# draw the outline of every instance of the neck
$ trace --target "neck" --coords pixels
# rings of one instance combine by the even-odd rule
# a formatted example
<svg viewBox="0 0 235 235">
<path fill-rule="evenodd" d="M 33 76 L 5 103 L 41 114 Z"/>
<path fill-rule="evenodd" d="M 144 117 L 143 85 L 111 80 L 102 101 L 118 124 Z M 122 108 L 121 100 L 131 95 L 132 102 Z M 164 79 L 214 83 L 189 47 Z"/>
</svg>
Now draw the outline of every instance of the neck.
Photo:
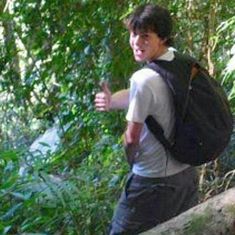
<svg viewBox="0 0 235 235">
<path fill-rule="evenodd" d="M 168 47 L 167 46 L 163 46 L 155 56 L 146 62 L 150 62 L 157 59 L 163 55 L 168 51 Z"/>
<path fill-rule="evenodd" d="M 160 51 L 158 56 L 157 57 L 157 58 L 163 55 L 164 54 L 168 51 L 168 47 L 166 46 L 162 47 L 162 50 Z"/>
</svg>

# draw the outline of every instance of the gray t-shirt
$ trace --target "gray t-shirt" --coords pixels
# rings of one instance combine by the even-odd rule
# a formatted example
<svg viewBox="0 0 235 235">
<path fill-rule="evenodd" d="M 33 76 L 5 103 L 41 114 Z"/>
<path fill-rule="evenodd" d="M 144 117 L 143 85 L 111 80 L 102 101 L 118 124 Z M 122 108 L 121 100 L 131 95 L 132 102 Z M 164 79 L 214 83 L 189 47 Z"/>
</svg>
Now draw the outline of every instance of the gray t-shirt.
<svg viewBox="0 0 235 235">
<path fill-rule="evenodd" d="M 130 80 L 130 89 L 129 106 L 126 118 L 129 121 L 143 123 L 148 115 L 152 115 L 159 123 L 163 127 L 166 138 L 169 138 L 173 130 L 174 124 L 174 109 L 172 97 L 169 89 L 160 75 L 154 71 L 148 68 L 143 68 L 133 74 Z M 168 151 L 166 151 L 162 145 L 156 139 L 148 129 L 145 123 L 140 136 L 139 150 L 136 156 L 132 171 L 138 175 L 148 177 L 163 177 L 175 174 L 187 168 L 190 165 L 183 164 L 172 158 Z M 174 59 L 174 54 L 172 50 L 168 50 L 165 54 L 157 59 L 170 61 Z"/>
</svg>

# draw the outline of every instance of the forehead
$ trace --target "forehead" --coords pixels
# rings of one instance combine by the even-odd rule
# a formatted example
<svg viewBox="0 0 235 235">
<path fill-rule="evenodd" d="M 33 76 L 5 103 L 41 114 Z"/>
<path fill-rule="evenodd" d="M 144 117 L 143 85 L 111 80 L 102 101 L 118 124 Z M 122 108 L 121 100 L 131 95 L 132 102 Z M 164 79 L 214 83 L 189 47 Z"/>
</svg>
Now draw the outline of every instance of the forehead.
<svg viewBox="0 0 235 235">
<path fill-rule="evenodd" d="M 143 34 L 154 34 L 156 33 L 151 30 L 149 29 L 144 30 L 140 29 L 141 30 L 138 29 L 134 30 L 130 29 L 129 32 L 130 34 L 134 34 L 138 35 Z"/>
<path fill-rule="evenodd" d="M 131 31 L 132 31 L 136 33 L 138 32 L 145 33 L 150 31 L 154 31 L 154 27 L 153 22 L 148 19 L 136 17 L 132 18 L 127 21 L 127 26 L 130 32 Z"/>
<path fill-rule="evenodd" d="M 137 34 L 138 33 L 148 33 L 153 32 L 152 27 L 148 25 L 149 26 L 145 25 L 133 25 L 133 27 L 130 27 L 129 30 Z"/>
</svg>

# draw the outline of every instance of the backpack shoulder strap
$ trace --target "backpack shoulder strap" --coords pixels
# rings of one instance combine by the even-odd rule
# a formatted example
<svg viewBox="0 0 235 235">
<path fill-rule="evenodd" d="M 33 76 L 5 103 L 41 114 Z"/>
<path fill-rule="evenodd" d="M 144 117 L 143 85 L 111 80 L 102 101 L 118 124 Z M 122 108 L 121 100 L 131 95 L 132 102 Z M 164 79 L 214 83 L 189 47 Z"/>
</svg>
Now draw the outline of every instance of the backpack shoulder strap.
<svg viewBox="0 0 235 235">
<path fill-rule="evenodd" d="M 160 124 L 153 118 L 154 117 L 150 115 L 146 118 L 145 122 L 147 126 L 150 131 L 154 136 L 164 147 L 166 149 L 170 150 L 171 148 L 171 144 L 166 138 L 164 134 L 164 131 Z"/>
</svg>

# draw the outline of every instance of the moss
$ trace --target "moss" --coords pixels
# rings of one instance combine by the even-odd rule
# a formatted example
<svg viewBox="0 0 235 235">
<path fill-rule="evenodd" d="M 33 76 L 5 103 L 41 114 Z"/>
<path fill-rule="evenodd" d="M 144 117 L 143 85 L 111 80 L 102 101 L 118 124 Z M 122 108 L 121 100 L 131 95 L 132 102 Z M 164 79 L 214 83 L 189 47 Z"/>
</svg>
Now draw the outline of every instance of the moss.
<svg viewBox="0 0 235 235">
<path fill-rule="evenodd" d="M 228 205 L 225 207 L 225 211 L 230 215 L 234 217 L 235 215 L 235 204 L 231 204 L 233 205 Z"/>
<path fill-rule="evenodd" d="M 213 210 L 212 210 L 209 205 L 201 214 L 192 214 L 191 217 L 190 221 L 186 224 L 183 230 L 183 231 L 184 232 L 179 234 L 192 235 L 196 235 L 201 234 L 202 231 L 206 229 L 213 219 Z M 226 215 L 233 217 L 231 218 L 235 218 L 235 205 L 228 205 L 223 209 Z M 169 235 L 169 231 L 163 231 L 165 232 L 162 232 L 158 235 Z M 217 222 L 219 223 L 224 223 L 223 218 L 224 217 L 220 218 L 223 220 L 219 221 Z M 223 210 L 219 211 L 217 212 L 219 213 L 223 212 L 221 211 Z M 235 220 L 234 222 L 234 227 L 235 225 Z"/>
<path fill-rule="evenodd" d="M 210 209 L 208 208 L 202 213 L 204 214 L 196 214 L 192 215 L 191 220 L 186 226 L 184 229 L 185 234 L 189 235 L 196 234 L 200 234 L 201 231 L 205 229 L 204 228 L 211 220 L 211 218 L 212 214 Z"/>
<path fill-rule="evenodd" d="M 196 234 L 200 234 L 202 230 L 204 230 L 206 226 L 208 226 L 212 218 L 212 211 L 209 206 L 208 208 L 204 209 L 206 210 L 201 214 L 196 214 L 192 215 L 191 220 L 186 226 L 184 230 L 185 234 L 190 235 Z M 233 218 L 235 217 L 235 205 L 229 205 L 224 208 L 225 214 L 227 214 Z"/>
</svg>

